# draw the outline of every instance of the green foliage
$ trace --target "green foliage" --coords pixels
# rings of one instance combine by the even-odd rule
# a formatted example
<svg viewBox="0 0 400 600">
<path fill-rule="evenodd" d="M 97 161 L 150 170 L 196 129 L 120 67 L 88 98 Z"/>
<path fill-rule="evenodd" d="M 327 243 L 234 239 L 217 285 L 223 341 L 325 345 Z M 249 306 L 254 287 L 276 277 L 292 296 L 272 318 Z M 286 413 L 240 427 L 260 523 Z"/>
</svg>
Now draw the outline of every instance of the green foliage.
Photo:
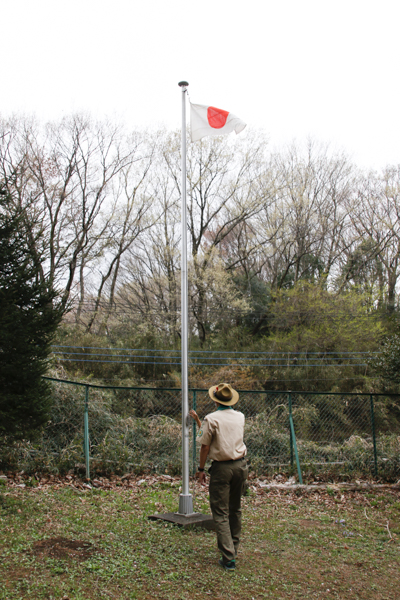
<svg viewBox="0 0 400 600">
<path fill-rule="evenodd" d="M 241 289 L 247 300 L 249 307 L 245 314 L 238 319 L 238 323 L 253 335 L 259 336 L 267 334 L 269 330 L 268 321 L 262 317 L 269 309 L 271 302 L 271 293 L 270 286 L 257 275 L 250 273 L 246 276 L 239 273 L 234 276 L 235 284 Z M 237 332 L 240 327 L 236 327 L 233 331 Z"/>
<path fill-rule="evenodd" d="M 337 282 L 339 285 L 344 286 L 348 289 L 354 288 L 363 290 L 363 292 L 371 306 L 377 298 L 382 303 L 383 290 L 382 285 L 384 278 L 382 261 L 378 258 L 376 245 L 372 239 L 366 239 L 361 242 L 349 256 L 340 276 Z"/>
<path fill-rule="evenodd" d="M 400 384 L 400 333 L 397 332 L 393 335 L 387 337 L 381 347 L 379 355 L 370 357 L 370 363 L 379 376 L 386 380 Z"/>
<path fill-rule="evenodd" d="M 354 289 L 339 295 L 328 290 L 322 285 L 316 285 L 302 281 L 297 284 L 293 289 L 280 291 L 277 295 L 275 302 L 271 308 L 270 320 L 273 333 L 270 337 L 270 341 L 276 349 L 292 352 L 300 351 L 335 352 L 370 350 L 378 345 L 383 332 L 383 328 L 379 321 L 370 314 L 363 295 Z"/>
<path fill-rule="evenodd" d="M 270 306 L 267 317 L 269 332 L 258 343 L 257 349 L 275 353 L 271 366 L 266 369 L 254 369 L 255 374 L 259 380 L 264 381 L 265 389 L 317 391 L 338 391 L 345 392 L 369 390 L 371 383 L 368 378 L 368 369 L 356 365 L 367 363 L 360 354 L 361 360 L 348 360 L 345 353 L 354 352 L 368 352 L 379 348 L 384 329 L 377 313 L 371 312 L 364 295 L 355 289 L 338 294 L 326 288 L 325 281 L 315 284 L 308 281 L 300 281 L 293 288 L 277 291 L 274 302 Z"/>
<path fill-rule="evenodd" d="M 246 381 L 252 380 L 250 387 L 239 384 L 242 389 L 258 388 L 284 390 L 359 392 L 364 391 L 389 391 L 370 378 L 372 371 L 365 367 L 366 360 L 360 355 L 361 360 L 346 360 L 346 353 L 365 353 L 378 351 L 386 326 L 381 312 L 371 307 L 369 294 L 354 287 L 340 292 L 328 289 L 326 279 L 314 280 L 306 278 L 272 294 L 268 285 L 255 275 L 248 280 L 236 274 L 233 280 L 240 290 L 234 301 L 241 305 L 242 299 L 246 300 L 245 310 L 236 311 L 223 306 L 211 313 L 205 343 L 201 344 L 195 332 L 195 326 L 191 322 L 190 350 L 215 351 L 216 357 L 225 351 L 267 353 L 258 361 L 252 361 L 255 366 L 247 366 L 250 361 L 238 355 L 232 358 L 232 368 L 250 368 L 252 375 L 246 374 Z M 63 324 L 58 333 L 58 343 L 79 347 L 85 362 L 62 362 L 64 368 L 74 376 L 95 377 L 109 383 L 133 385 L 141 385 L 150 381 L 161 387 L 180 385 L 175 372 L 179 370 L 179 343 L 172 344 L 168 336 L 144 323 L 142 328 L 127 319 L 124 328 L 110 320 L 107 336 L 84 333 L 79 327 Z M 199 367 L 194 364 L 196 385 L 191 378 L 191 385 L 203 386 L 202 382 L 217 377 L 221 365 L 214 365 L 211 353 L 205 365 Z M 134 363 L 125 348 L 148 348 L 162 352 L 164 365 L 154 361 L 154 353 L 142 350 Z M 275 353 L 268 367 L 256 366 L 266 362 L 271 353 Z M 110 362 L 110 349 L 122 362 Z M 75 358 L 66 353 L 63 358 Z"/>
<path fill-rule="evenodd" d="M 179 349 L 172 348 L 168 339 L 162 338 L 155 329 L 151 331 L 146 327 L 141 330 L 135 330 L 129 322 L 123 328 L 119 326 L 114 329 L 110 326 L 108 335 L 85 332 L 81 328 L 63 323 L 58 329 L 56 337 L 56 343 L 62 346 L 72 346 L 79 349 L 72 352 L 79 352 L 79 356 L 68 353 L 66 348 L 56 348 L 60 352 L 64 353 L 58 357 L 65 359 L 60 362 L 67 373 L 77 378 L 93 378 L 100 379 L 104 382 L 130 386 L 143 385 L 144 381 L 157 379 L 162 380 L 170 369 L 168 365 L 161 365 L 153 364 L 153 353 L 142 350 L 138 353 L 141 357 L 137 361 L 132 360 L 127 349 L 143 349 L 162 350 L 165 355 L 171 354 L 171 363 L 177 362 L 172 357 L 179 354 Z M 147 362 L 151 364 L 143 364 Z"/>
<path fill-rule="evenodd" d="M 47 369 L 52 337 L 61 318 L 61 311 L 54 306 L 55 292 L 40 277 L 40 268 L 30 251 L 26 236 L 21 213 L 12 209 L 10 198 L 3 194 L 0 203 L 0 328 L 1 332 L 0 357 L 0 431 L 19 437 L 34 434 L 35 430 L 46 422 L 49 414 L 51 399 L 47 384 L 42 378 Z"/>
</svg>

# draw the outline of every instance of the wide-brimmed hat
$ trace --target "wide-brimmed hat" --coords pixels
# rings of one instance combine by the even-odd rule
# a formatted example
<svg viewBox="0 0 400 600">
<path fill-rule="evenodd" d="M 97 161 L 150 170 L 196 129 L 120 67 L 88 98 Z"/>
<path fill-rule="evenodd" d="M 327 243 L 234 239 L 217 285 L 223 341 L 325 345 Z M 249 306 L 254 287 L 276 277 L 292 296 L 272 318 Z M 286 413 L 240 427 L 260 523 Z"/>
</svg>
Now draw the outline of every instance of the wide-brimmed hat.
<svg viewBox="0 0 400 600">
<path fill-rule="evenodd" d="M 212 400 L 221 404 L 225 406 L 231 406 L 237 403 L 239 399 L 239 395 L 237 391 L 232 388 L 230 384 L 224 383 L 219 384 L 209 388 L 209 395 Z"/>
</svg>

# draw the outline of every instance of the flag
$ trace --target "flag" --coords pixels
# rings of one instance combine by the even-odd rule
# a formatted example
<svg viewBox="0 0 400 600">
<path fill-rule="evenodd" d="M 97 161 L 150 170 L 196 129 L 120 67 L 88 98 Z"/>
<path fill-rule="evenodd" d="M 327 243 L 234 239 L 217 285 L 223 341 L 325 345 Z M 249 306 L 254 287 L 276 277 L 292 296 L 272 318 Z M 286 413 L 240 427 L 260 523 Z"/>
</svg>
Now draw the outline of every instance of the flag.
<svg viewBox="0 0 400 600">
<path fill-rule="evenodd" d="M 246 123 L 235 115 L 227 111 L 210 106 L 191 104 L 191 140 L 194 142 L 199 140 L 206 136 L 215 136 L 228 134 L 234 131 L 238 134 L 246 127 Z"/>
</svg>

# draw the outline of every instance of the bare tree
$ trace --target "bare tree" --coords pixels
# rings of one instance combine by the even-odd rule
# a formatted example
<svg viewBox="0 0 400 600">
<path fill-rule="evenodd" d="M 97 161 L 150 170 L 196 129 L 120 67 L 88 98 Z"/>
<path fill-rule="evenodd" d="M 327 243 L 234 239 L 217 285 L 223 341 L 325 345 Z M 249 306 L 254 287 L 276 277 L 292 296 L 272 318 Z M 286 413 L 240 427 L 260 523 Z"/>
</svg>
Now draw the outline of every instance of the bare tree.
<svg viewBox="0 0 400 600">
<path fill-rule="evenodd" d="M 81 299 L 80 310 L 85 296 L 85 281 L 93 270 L 95 263 L 112 253 L 111 265 L 103 269 L 97 297 L 101 297 L 106 281 L 111 280 L 111 302 L 114 293 L 120 258 L 141 230 L 149 202 L 145 193 L 141 196 L 141 189 L 148 173 L 154 151 L 154 144 L 146 142 L 144 134 L 127 137 L 121 126 L 106 122 L 100 123 L 80 114 L 42 128 L 35 122 L 18 119 L 2 123 L 3 136 L 0 156 L 2 175 L 14 199 L 26 212 L 34 226 L 30 231 L 30 246 L 37 256 L 47 256 L 41 264 L 41 275 L 49 284 L 62 290 L 62 305 L 66 308 L 78 279 Z M 47 242 L 44 251 L 35 246 L 44 238 Z"/>
<path fill-rule="evenodd" d="M 338 259 L 347 243 L 345 234 L 350 225 L 347 202 L 348 198 L 354 193 L 355 172 L 352 166 L 344 155 L 329 152 L 329 147 L 318 144 L 314 140 L 308 140 L 305 148 L 295 143 L 283 151 L 275 153 L 270 159 L 269 175 L 274 181 L 274 202 L 270 202 L 262 211 L 259 226 L 263 232 L 260 238 L 266 240 L 260 245 L 255 266 L 258 277 L 265 282 L 273 296 L 275 290 L 293 286 L 300 278 L 315 281 L 323 278 L 327 281 L 335 269 Z M 268 318 L 268 305 L 254 326 L 253 333 L 257 333 Z"/>
<path fill-rule="evenodd" d="M 223 241 L 241 224 L 262 210 L 262 199 L 259 195 L 259 180 L 265 155 L 266 144 L 264 138 L 250 137 L 232 146 L 231 139 L 223 138 L 208 139 L 195 144 L 189 144 L 187 169 L 188 179 L 188 227 L 193 267 L 191 307 L 196 321 L 199 340 L 203 344 L 206 338 L 207 322 L 207 304 L 206 271 L 213 268 L 211 258 L 214 254 L 214 249 L 220 247 Z M 175 185 L 176 192 L 180 197 L 180 167 L 179 136 L 175 133 L 171 138 L 164 156 L 170 175 Z"/>
<path fill-rule="evenodd" d="M 160 332 L 163 337 L 175 343 L 179 335 L 179 311 L 178 298 L 180 291 L 180 205 L 177 198 L 175 187 L 165 166 L 163 154 L 169 141 L 159 134 L 162 151 L 155 158 L 151 174 L 149 191 L 152 201 L 152 225 L 129 250 L 127 258 L 124 262 L 123 275 L 118 294 L 118 304 L 137 316 L 136 325 L 146 323 L 149 330 Z"/>
<path fill-rule="evenodd" d="M 274 288 L 279 288 L 304 277 L 313 278 L 328 277 L 343 249 L 344 233 L 349 224 L 347 201 L 354 188 L 354 174 L 352 166 L 344 155 L 330 153 L 328 148 L 310 140 L 304 149 L 296 143 L 283 152 L 276 153 L 271 160 L 276 179 L 275 188 L 276 192 L 273 210 L 265 210 L 263 214 L 263 225 L 270 233 L 265 248 L 268 258 L 265 264 L 265 274 Z"/>
<path fill-rule="evenodd" d="M 395 308 L 396 287 L 399 276 L 400 240 L 400 167 L 388 167 L 379 174 L 371 172 L 360 178 L 356 199 L 353 203 L 350 210 L 352 226 L 356 233 L 355 242 L 346 256 L 346 261 L 342 269 L 342 288 L 349 282 L 358 285 L 368 285 L 370 289 L 371 303 L 377 298 L 378 303 L 381 307 L 386 306 L 390 312 Z"/>
<path fill-rule="evenodd" d="M 97 260 L 97 288 L 94 309 L 87 326 L 89 332 L 98 314 L 99 307 L 106 293 L 107 299 L 107 309 L 102 314 L 102 326 L 105 327 L 109 318 L 114 305 L 118 282 L 124 256 L 132 247 L 139 236 L 152 227 L 158 216 L 152 211 L 154 199 L 149 188 L 148 178 L 154 157 L 157 138 L 149 136 L 145 141 L 144 136 L 138 134 L 128 140 L 132 153 L 130 162 L 123 166 L 118 176 L 114 178 L 112 189 L 107 205 L 106 214 L 102 213 L 101 226 L 101 234 L 98 238 L 101 251 Z"/>
</svg>

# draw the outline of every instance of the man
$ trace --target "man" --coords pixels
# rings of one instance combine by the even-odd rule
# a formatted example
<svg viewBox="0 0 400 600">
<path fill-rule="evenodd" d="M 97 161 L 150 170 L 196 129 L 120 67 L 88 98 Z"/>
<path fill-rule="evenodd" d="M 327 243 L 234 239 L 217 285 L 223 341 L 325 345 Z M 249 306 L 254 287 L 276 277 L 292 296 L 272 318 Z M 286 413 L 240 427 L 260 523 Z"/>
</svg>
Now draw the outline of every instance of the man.
<svg viewBox="0 0 400 600">
<path fill-rule="evenodd" d="M 209 394 L 216 406 L 216 410 L 206 416 L 202 425 L 198 416 L 194 410 L 190 410 L 190 414 L 195 420 L 200 428 L 198 439 L 201 443 L 200 458 L 198 470 L 198 476 L 200 483 L 205 484 L 205 464 L 208 457 L 212 460 L 209 488 L 210 505 L 217 534 L 218 547 L 222 554 L 219 564 L 228 571 L 233 571 L 236 565 L 235 561 L 240 541 L 241 525 L 241 498 L 243 486 L 248 474 L 247 464 L 245 458 L 247 450 L 243 440 L 245 415 L 231 408 L 238 402 L 239 394 L 228 384 L 222 383 L 209 389 Z"/>
</svg>

